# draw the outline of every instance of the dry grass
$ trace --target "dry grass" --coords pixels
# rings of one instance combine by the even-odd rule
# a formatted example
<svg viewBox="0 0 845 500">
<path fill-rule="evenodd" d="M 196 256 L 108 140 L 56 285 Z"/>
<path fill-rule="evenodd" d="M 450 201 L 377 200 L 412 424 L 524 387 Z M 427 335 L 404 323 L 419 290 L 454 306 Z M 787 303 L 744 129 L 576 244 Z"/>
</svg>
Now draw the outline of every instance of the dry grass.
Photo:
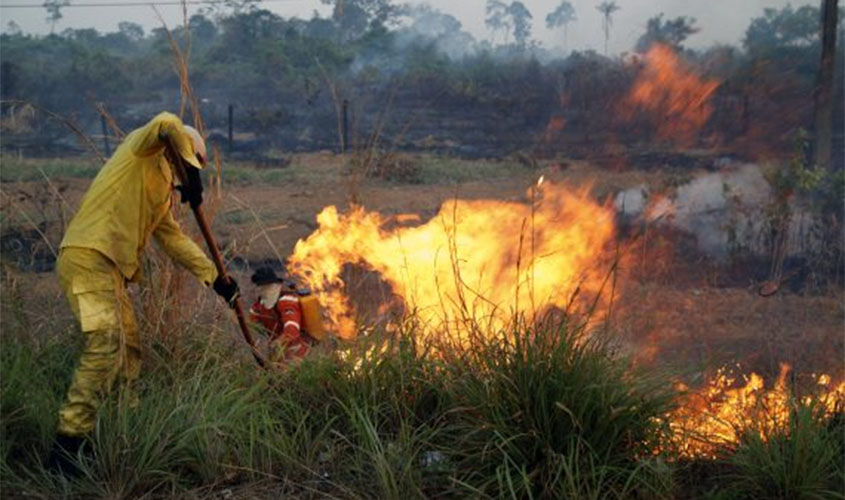
<svg viewBox="0 0 845 500">
<path fill-rule="evenodd" d="M 741 362 L 744 371 L 755 371 L 771 379 L 777 376 L 780 362 L 787 362 L 799 373 L 828 373 L 836 379 L 845 378 L 841 355 L 845 346 L 842 334 L 842 320 L 845 314 L 842 295 L 809 296 L 784 293 L 768 298 L 760 297 L 754 288 L 738 289 L 703 287 L 679 288 L 664 285 L 631 283 L 622 291 L 617 316 L 621 334 L 642 363 L 659 363 L 688 368 L 693 372 Z"/>
<path fill-rule="evenodd" d="M 817 296 L 798 295 L 785 290 L 773 298 L 760 298 L 751 282 L 748 288 L 714 288 L 714 278 L 694 266 L 684 266 L 680 255 L 661 254 L 659 241 L 651 237 L 647 254 L 641 259 L 638 252 L 629 267 L 637 273 L 639 281 L 622 283 L 616 323 L 644 361 L 651 357 L 671 364 L 718 365 L 742 358 L 748 368 L 776 376 L 779 362 L 790 362 L 797 371 L 822 370 L 840 374 L 842 369 L 838 354 L 842 352 L 841 324 L 844 313 L 841 291 Z M 343 167 L 342 157 L 329 154 L 296 155 L 287 170 L 294 180 L 277 184 L 229 183 L 222 199 L 215 204 L 218 217 L 213 226 L 222 246 L 253 263 L 272 257 L 283 259 L 291 252 L 295 243 L 315 230 L 315 215 L 327 205 L 345 206 L 347 193 L 338 174 Z M 518 178 L 493 178 L 454 185 L 444 184 L 409 185 L 387 184 L 372 180 L 362 183 L 359 197 L 366 208 L 386 214 L 416 213 L 425 220 L 435 214 L 441 203 L 454 197 L 525 200 L 525 189 L 538 173 L 525 172 Z M 49 171 L 49 162 L 32 160 L 25 165 L 29 170 L 43 170 L 54 186 L 62 186 L 63 205 L 48 204 L 47 217 L 35 215 L 45 211 L 33 200 L 20 201 L 14 210 L 5 210 L 7 225 L 32 226 L 25 219 L 12 217 L 19 209 L 40 220 L 50 219 L 45 235 L 54 244 L 61 239 L 60 206 L 69 214 L 87 187 L 86 179 L 68 178 L 60 167 Z M 603 173 L 582 163 L 562 170 L 545 170 L 552 180 L 579 183 L 595 181 L 594 191 L 600 192 L 638 184 L 646 178 L 650 183 L 659 182 L 661 173 L 631 172 Z M 49 183 L 40 174 L 34 181 L 2 184 L 4 194 L 20 189 L 50 193 Z M 356 289 L 356 294 L 377 298 L 386 295 L 375 279 L 365 278 L 357 287 L 373 287 L 371 292 Z M 240 283 L 248 283 L 249 270 L 235 271 Z M 227 165 L 226 169 L 251 169 L 248 165 Z M 190 231 L 194 225 L 188 219 L 182 224 Z M 469 161 L 464 168 L 473 168 Z"/>
</svg>

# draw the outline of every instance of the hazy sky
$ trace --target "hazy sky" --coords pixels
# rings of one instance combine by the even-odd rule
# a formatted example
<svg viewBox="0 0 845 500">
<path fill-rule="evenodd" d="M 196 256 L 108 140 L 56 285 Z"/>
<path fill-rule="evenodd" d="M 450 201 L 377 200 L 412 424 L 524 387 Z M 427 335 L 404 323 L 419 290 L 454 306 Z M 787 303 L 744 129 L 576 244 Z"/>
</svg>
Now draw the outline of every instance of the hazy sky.
<svg viewBox="0 0 845 500">
<path fill-rule="evenodd" d="M 810 0 L 666 0 L 615 0 L 621 9 L 614 14 L 609 49 L 613 54 L 630 49 L 643 31 L 648 18 L 661 12 L 670 18 L 683 15 L 695 17 L 702 31 L 690 38 L 688 44 L 693 47 L 705 47 L 717 42 L 736 44 L 740 42 L 751 18 L 761 15 L 765 7 L 781 8 L 791 2 L 794 6 L 819 3 Z M 56 31 L 71 28 L 93 27 L 102 31 L 115 31 L 119 21 L 130 21 L 140 24 L 147 30 L 161 25 L 151 7 L 80 7 L 63 9 L 64 16 L 56 26 Z M 600 0 L 570 0 L 576 9 L 577 21 L 569 26 L 568 45 L 570 49 L 588 49 L 603 50 L 601 15 L 595 8 Z M 489 39 L 490 34 L 484 25 L 485 0 L 428 0 L 424 2 L 413 1 L 409 3 L 426 3 L 459 19 L 466 30 L 478 39 Z M 562 45 L 563 33 L 546 30 L 544 17 L 557 6 L 560 0 L 522 0 L 533 15 L 533 36 L 548 48 Z M 44 8 L 23 9 L 1 8 L 0 21 L 4 29 L 11 20 L 17 23 L 25 32 L 45 34 L 50 32 Z M 286 17 L 295 16 L 309 19 L 316 10 L 326 17 L 332 10 L 317 0 L 275 0 L 260 6 Z M 181 8 L 176 6 L 157 7 L 170 26 L 182 23 Z M 40 5 L 44 0 L 0 0 L 0 5 L 25 4 Z M 71 0 L 71 3 L 126 3 L 140 0 Z M 190 5 L 189 16 L 202 6 Z"/>
</svg>

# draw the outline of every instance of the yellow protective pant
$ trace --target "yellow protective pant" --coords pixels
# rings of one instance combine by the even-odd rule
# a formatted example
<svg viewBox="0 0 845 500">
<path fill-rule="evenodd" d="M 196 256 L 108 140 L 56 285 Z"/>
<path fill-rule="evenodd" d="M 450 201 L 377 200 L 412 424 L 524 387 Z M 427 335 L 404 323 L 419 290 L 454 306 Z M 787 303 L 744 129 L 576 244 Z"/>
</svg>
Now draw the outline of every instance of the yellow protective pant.
<svg viewBox="0 0 845 500">
<path fill-rule="evenodd" d="M 127 387 L 137 378 L 140 371 L 140 344 L 132 306 L 126 291 L 125 281 L 118 269 L 107 257 L 92 249 L 72 247 L 64 247 L 61 252 L 57 264 L 60 285 L 68 300 L 85 338 L 85 347 L 78 366 L 75 371 L 66 400 L 59 412 L 58 432 L 72 436 L 83 436 L 93 431 L 98 410 L 104 396 L 114 388 L 115 382 L 119 380 L 121 387 Z"/>
</svg>

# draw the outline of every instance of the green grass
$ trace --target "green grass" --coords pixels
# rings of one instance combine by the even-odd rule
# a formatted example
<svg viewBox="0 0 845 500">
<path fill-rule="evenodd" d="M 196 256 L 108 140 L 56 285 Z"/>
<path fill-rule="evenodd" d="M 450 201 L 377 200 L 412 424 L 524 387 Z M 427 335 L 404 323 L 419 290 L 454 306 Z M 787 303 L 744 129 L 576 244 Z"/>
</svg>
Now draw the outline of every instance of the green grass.
<svg viewBox="0 0 845 500">
<path fill-rule="evenodd" d="M 432 156 L 421 156 L 415 160 L 418 164 L 418 183 L 425 184 L 453 184 L 497 178 L 518 176 L 530 171 L 524 166 L 511 161 L 477 160 L 463 160 L 455 158 Z"/>
<path fill-rule="evenodd" d="M 39 160 L 35 159 L 25 159 L 7 155 L 3 155 L 0 159 L 0 182 L 12 182 L 35 181 L 43 180 L 45 176 L 49 178 L 61 177 L 76 178 L 94 178 L 102 167 L 97 160 L 73 159 Z"/>
<path fill-rule="evenodd" d="M 46 452 L 55 430 L 57 409 L 68 385 L 62 381 L 73 365 L 73 359 L 78 349 L 72 341 L 61 345 L 52 342 L 42 345 L 35 345 L 32 341 L 22 342 L 18 339 L 10 339 L 4 331 L 0 353 L 0 365 L 2 369 L 2 382 L 0 386 L 0 414 L 2 418 L 0 425 L 0 454 L 2 458 L 1 472 L 5 477 L 13 463 L 31 461 Z"/>
<path fill-rule="evenodd" d="M 744 435 L 736 452 L 729 460 L 734 469 L 733 473 L 727 476 L 730 491 L 734 492 L 736 498 L 801 499 L 826 499 L 845 498 L 845 419 L 841 413 L 830 419 L 824 419 L 821 405 L 817 403 L 802 404 L 795 402 L 788 424 L 764 441 L 758 433 L 750 432 Z"/>
<path fill-rule="evenodd" d="M 0 182 L 40 181 L 46 177 L 51 179 L 56 178 L 82 178 L 91 179 L 95 177 L 103 165 L 96 159 L 73 158 L 49 160 L 20 158 L 4 154 L 0 159 Z M 309 180 L 314 180 L 314 174 L 309 172 L 306 167 L 295 164 L 285 168 L 256 168 L 247 163 L 224 163 L 222 170 L 224 182 L 244 185 L 257 184 L 280 185 L 294 181 Z M 212 166 L 204 176 L 208 177 L 211 173 Z"/>
<path fill-rule="evenodd" d="M 57 411 L 80 347 L 67 316 L 25 328 L 7 314 L 16 306 L 4 288 L 6 321 L 0 341 L 0 481 L 5 489 L 44 498 L 204 497 L 227 489 L 264 491 L 265 497 L 322 498 L 647 498 L 835 498 L 843 478 L 840 459 L 844 450 L 841 420 L 825 421 L 809 410 L 798 410 L 788 432 L 765 443 L 750 436 L 724 461 L 701 461 L 696 473 L 684 475 L 676 456 L 654 453 L 669 431 L 655 418 L 668 412 L 674 398 L 662 376 L 633 370 L 613 353 L 600 335 L 586 339 L 583 331 L 564 322 L 549 322 L 534 326 L 517 323 L 500 332 L 485 332 L 465 348 L 441 344 L 424 348 L 412 341 L 418 333 L 410 320 L 394 335 L 376 334 L 334 351 L 323 349 L 288 371 L 268 373 L 257 369 L 236 340 L 195 318 L 174 330 L 168 344 L 147 341 L 144 370 L 138 389 L 141 404 L 131 409 L 118 393 L 104 403 L 92 441 L 94 453 L 80 458 L 81 476 L 73 480 L 47 473 L 42 465 L 51 444 Z"/>
<path fill-rule="evenodd" d="M 222 168 L 222 179 L 227 184 L 260 186 L 261 185 L 278 186 L 292 183 L 304 185 L 320 183 L 326 175 L 324 171 L 311 169 L 308 165 L 297 162 L 295 157 L 291 164 L 282 168 L 271 167 L 263 168 L 257 168 L 248 162 L 224 162 Z"/>
<path fill-rule="evenodd" d="M 658 431 L 650 418 L 666 409 L 666 398 L 647 379 L 621 373 L 598 345 L 576 346 L 566 329 L 512 329 L 508 344 L 489 343 L 443 357 L 420 351 L 408 340 L 372 339 L 353 346 L 347 356 L 317 355 L 288 372 L 268 374 L 258 370 L 227 341 L 206 341 L 208 331 L 199 330 L 181 335 L 179 349 L 157 344 L 148 349 L 138 408 L 128 408 L 117 395 L 104 404 L 93 440 L 94 455 L 82 461 L 83 477 L 71 482 L 48 474 L 41 466 L 50 445 L 58 406 L 79 347 L 67 336 L 48 336 L 44 342 L 22 342 L 5 332 L 2 338 L 2 365 L 3 485 L 44 496 L 123 497 L 146 494 L 164 496 L 270 479 L 298 495 L 332 495 L 347 498 L 386 498 L 444 496 L 553 496 L 570 493 L 605 498 L 639 492 L 665 493 L 665 475 L 654 460 L 640 458 L 643 447 Z M 563 340 L 550 349 L 550 338 Z"/>
<path fill-rule="evenodd" d="M 298 180 L 300 172 L 293 168 L 267 168 L 259 169 L 249 166 L 237 164 L 233 164 L 222 167 L 222 177 L 224 182 L 228 184 L 241 185 L 281 185 Z"/>
<path fill-rule="evenodd" d="M 388 182 L 415 184 L 452 184 L 521 175 L 529 171 L 526 167 L 515 162 L 487 160 L 464 160 L 453 158 L 423 155 L 407 157 L 407 160 L 413 162 L 413 171 Z M 226 164 L 223 169 L 223 181 L 237 185 L 282 185 L 290 183 L 318 184 L 325 172 L 314 171 L 294 160 L 287 168 L 255 168 L 246 164 Z"/>
<path fill-rule="evenodd" d="M 662 430 L 654 420 L 670 407 L 672 398 L 661 379 L 630 371 L 625 363 L 610 356 L 607 346 L 600 336 L 584 339 L 580 330 L 571 328 L 567 323 L 550 323 L 531 328 L 522 327 L 513 332 L 508 342 L 482 341 L 470 350 L 471 357 L 467 363 L 450 363 L 453 391 L 461 397 L 460 407 L 468 410 L 458 412 L 458 460 L 467 477 L 468 493 L 499 497 L 504 492 L 510 498 L 628 498 L 632 496 L 666 496 L 671 482 L 665 462 L 660 459 L 645 459 L 658 445 Z"/>
<path fill-rule="evenodd" d="M 529 169 L 515 161 L 477 160 L 464 160 L 455 158 L 424 155 L 409 157 L 415 166 L 412 178 L 400 180 L 411 184 L 454 184 L 489 179 L 518 176 L 527 173 Z M 44 178 L 92 178 L 96 176 L 102 165 L 95 159 L 74 158 L 50 160 L 20 158 L 4 154 L 0 160 L 0 182 L 38 181 Z M 285 168 L 256 168 L 248 162 L 224 162 L 222 170 L 223 181 L 228 184 L 241 185 L 260 185 L 277 186 L 293 183 L 318 183 L 325 172 L 314 171 L 307 166 L 295 161 Z M 205 175 L 212 175 L 210 170 Z"/>
</svg>

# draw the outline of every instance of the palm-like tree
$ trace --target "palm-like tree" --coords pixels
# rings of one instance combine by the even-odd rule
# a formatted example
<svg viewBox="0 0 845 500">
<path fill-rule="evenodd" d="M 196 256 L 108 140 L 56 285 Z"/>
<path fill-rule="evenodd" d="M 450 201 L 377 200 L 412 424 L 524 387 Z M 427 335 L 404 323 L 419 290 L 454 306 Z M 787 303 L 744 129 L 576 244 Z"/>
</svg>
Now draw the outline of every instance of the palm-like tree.
<svg viewBox="0 0 845 500">
<path fill-rule="evenodd" d="M 568 24 L 576 20 L 576 15 L 574 7 L 569 1 L 563 0 L 555 10 L 547 15 L 546 20 L 546 24 L 549 29 L 553 29 L 562 26 L 564 34 L 564 50 L 566 50 L 567 44 L 567 28 Z"/>
<path fill-rule="evenodd" d="M 614 1 L 604 1 L 596 7 L 598 11 L 602 13 L 604 17 L 603 20 L 603 28 L 605 36 L 605 46 L 604 51 L 606 57 L 607 54 L 607 50 L 609 35 L 609 30 L 612 25 L 612 14 L 621 9 Z"/>
<path fill-rule="evenodd" d="M 495 39 L 495 32 L 502 31 L 504 34 L 505 42 L 507 42 L 507 35 L 510 29 L 510 14 L 508 4 L 500 0 L 487 0 L 486 7 L 486 14 L 485 23 L 487 26 L 493 33 Z"/>
<path fill-rule="evenodd" d="M 513 33 L 515 41 L 520 48 L 524 49 L 531 34 L 531 22 L 532 16 L 530 12 L 521 1 L 513 1 L 508 7 L 507 11 L 513 23 Z"/>
<path fill-rule="evenodd" d="M 53 34 L 56 24 L 63 16 L 61 10 L 62 8 L 70 5 L 70 0 L 45 0 L 42 5 L 48 13 L 47 20 L 51 25 L 51 29 L 50 33 Z"/>
</svg>

